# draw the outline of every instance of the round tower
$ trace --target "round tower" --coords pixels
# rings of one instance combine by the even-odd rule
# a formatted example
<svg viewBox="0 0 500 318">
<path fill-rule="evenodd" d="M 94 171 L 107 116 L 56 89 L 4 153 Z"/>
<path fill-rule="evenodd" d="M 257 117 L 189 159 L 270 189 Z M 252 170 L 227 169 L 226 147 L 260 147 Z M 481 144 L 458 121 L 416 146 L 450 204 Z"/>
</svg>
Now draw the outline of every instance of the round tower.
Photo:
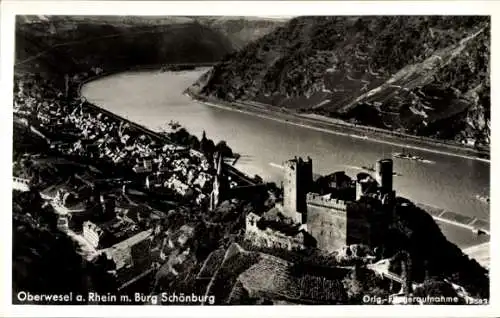
<svg viewBox="0 0 500 318">
<path fill-rule="evenodd" d="M 378 161 L 377 161 L 375 169 L 375 176 L 376 180 L 380 187 L 382 193 L 391 193 L 393 189 L 393 159 L 383 159 Z"/>
</svg>

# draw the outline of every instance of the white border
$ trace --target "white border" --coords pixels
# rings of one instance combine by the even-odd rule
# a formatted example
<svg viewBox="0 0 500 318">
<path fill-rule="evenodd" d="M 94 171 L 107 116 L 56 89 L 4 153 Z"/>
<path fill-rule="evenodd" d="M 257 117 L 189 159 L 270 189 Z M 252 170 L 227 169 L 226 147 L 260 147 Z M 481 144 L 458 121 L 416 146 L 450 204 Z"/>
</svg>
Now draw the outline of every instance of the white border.
<svg viewBox="0 0 500 318">
<path fill-rule="evenodd" d="M 303 15 L 386 15 L 409 14 L 492 15 L 492 56 L 499 52 L 496 38 L 497 32 L 495 14 L 500 6 L 494 1 L 404 1 L 367 2 L 355 1 L 316 2 L 252 1 L 227 2 L 223 1 L 174 1 L 168 2 L 150 1 L 125 2 L 121 1 L 17 1 L 1 1 L 1 88 L 0 97 L 3 102 L 0 115 L 0 137 L 5 149 L 12 149 L 12 91 L 14 39 L 14 14 L 107 15 L 218 15 L 241 16 L 266 16 L 285 17 Z M 256 306 L 199 307 L 121 306 L 108 306 L 104 308 L 97 306 L 11 306 L 11 251 L 12 247 L 11 210 L 11 157 L 4 154 L 0 168 L 2 199 L 2 210 L 0 223 L 5 234 L 1 247 L 2 255 L 2 277 L 0 277 L 3 287 L 0 292 L 1 304 L 0 316 L 28 316 L 59 317 L 82 316 L 123 316 L 127 317 L 162 316 L 191 316 L 220 317 L 249 316 L 272 317 L 281 316 L 290 317 L 337 316 L 348 317 L 363 316 L 386 317 L 390 316 L 415 317 L 445 316 L 478 317 L 500 316 L 498 300 L 498 272 L 496 266 L 491 265 L 491 304 L 483 307 L 459 306 L 344 306 L 266 306 L 264 310 Z M 492 163 L 498 160 L 498 144 L 495 137 L 497 129 L 492 124 Z M 498 251 L 496 239 L 496 231 L 492 231 L 491 248 L 491 263 L 497 264 L 495 251 Z M 496 211 L 498 205 L 493 192 L 498 186 L 497 181 L 491 177 L 492 198 L 490 211 Z M 494 87 L 497 64 L 494 58 L 491 63 L 492 88 Z M 491 99 L 492 105 L 496 105 L 498 91 L 492 90 Z M 492 106 L 492 121 L 498 123 L 498 112 Z M 491 216 L 492 227 L 497 227 L 498 221 L 494 212 Z M 492 176 L 498 175 L 498 168 L 494 163 L 492 169 Z"/>
</svg>

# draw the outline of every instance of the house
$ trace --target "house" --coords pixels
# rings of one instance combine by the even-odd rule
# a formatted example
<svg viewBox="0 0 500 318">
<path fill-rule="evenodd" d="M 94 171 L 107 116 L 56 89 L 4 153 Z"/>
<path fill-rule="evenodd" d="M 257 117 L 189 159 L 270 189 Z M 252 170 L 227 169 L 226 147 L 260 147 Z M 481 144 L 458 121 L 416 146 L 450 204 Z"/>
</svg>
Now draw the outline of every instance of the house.
<svg viewBox="0 0 500 318">
<path fill-rule="evenodd" d="M 158 171 L 162 172 L 166 172 L 170 170 L 170 168 L 167 162 L 163 159 L 161 159 L 160 163 L 159 161 L 157 168 L 158 166 Z"/>
<path fill-rule="evenodd" d="M 152 171 L 152 160 L 150 159 L 143 159 L 142 162 L 140 161 L 132 168 L 135 173 L 147 173 Z"/>
<path fill-rule="evenodd" d="M 103 250 L 104 254 L 110 259 L 112 260 L 115 265 L 115 270 L 118 271 L 122 269 L 134 267 L 138 262 L 143 262 L 142 255 L 146 255 L 148 251 L 147 247 L 152 238 L 153 229 L 140 232 L 110 247 Z"/>
<path fill-rule="evenodd" d="M 151 174 L 147 176 L 146 175 L 146 179 L 145 184 L 147 189 L 163 187 L 165 183 L 165 177 L 163 173 L 158 173 Z"/>
<path fill-rule="evenodd" d="M 104 249 L 111 247 L 132 237 L 138 233 L 139 229 L 136 223 L 132 219 L 125 217 L 120 217 L 118 216 L 107 222 L 97 224 L 89 221 L 83 222 L 83 235 L 95 248 Z"/>
<path fill-rule="evenodd" d="M 90 221 L 87 221 L 83 223 L 83 237 L 89 242 L 92 247 L 96 249 L 99 245 L 100 240 L 103 235 L 104 235 L 104 231 L 98 226 Z"/>
<path fill-rule="evenodd" d="M 167 186 L 182 195 L 186 195 L 187 191 L 189 190 L 189 186 L 176 178 L 173 175 L 167 182 Z"/>
</svg>

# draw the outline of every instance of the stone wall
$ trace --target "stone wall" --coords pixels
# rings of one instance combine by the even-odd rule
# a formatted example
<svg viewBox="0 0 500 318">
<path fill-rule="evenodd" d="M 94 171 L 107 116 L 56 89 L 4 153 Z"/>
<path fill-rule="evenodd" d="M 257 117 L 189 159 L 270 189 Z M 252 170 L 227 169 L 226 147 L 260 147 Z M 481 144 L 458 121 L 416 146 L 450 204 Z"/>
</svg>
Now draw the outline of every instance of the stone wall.
<svg viewBox="0 0 500 318">
<path fill-rule="evenodd" d="M 321 196 L 310 192 L 307 197 L 307 227 L 308 231 L 317 241 L 317 248 L 327 251 L 332 251 L 346 245 L 359 244 L 371 246 L 383 241 L 387 223 L 387 219 L 390 215 L 383 208 L 380 201 L 372 200 L 369 202 L 348 202 L 336 199 L 331 199 L 327 196 Z"/>
<path fill-rule="evenodd" d="M 304 234 L 299 232 L 296 236 L 288 236 L 278 231 L 273 230 L 269 228 L 262 230 L 257 226 L 257 223 L 261 218 L 253 213 L 247 215 L 246 222 L 245 239 L 252 243 L 253 245 L 261 247 L 278 248 L 289 250 L 297 250 L 305 248 L 305 239 Z"/>
<path fill-rule="evenodd" d="M 304 236 L 301 232 L 295 236 L 291 237 L 269 229 L 264 230 L 252 231 L 245 231 L 245 239 L 250 242 L 254 245 L 259 247 L 276 248 L 288 250 L 301 250 L 305 248 L 304 241 Z"/>
<path fill-rule="evenodd" d="M 334 210 L 330 207 L 308 204 L 307 221 L 307 226 L 308 232 L 317 240 L 317 248 L 328 252 L 336 250 L 346 245 L 347 226 L 346 213 L 339 210 Z"/>
<path fill-rule="evenodd" d="M 375 246 L 385 241 L 384 235 L 386 235 L 389 222 L 392 215 L 391 209 L 387 206 L 383 206 L 381 202 L 376 200 L 372 200 L 368 202 L 356 202 L 350 203 L 347 212 L 347 217 L 348 221 L 347 226 L 347 245 L 357 244 L 361 244 L 369 246 Z"/>
<path fill-rule="evenodd" d="M 312 205 L 319 206 L 335 210 L 342 212 L 345 212 L 347 209 L 347 205 L 346 201 L 337 199 L 332 199 L 328 197 L 313 193 L 308 193 L 307 196 L 307 201 L 308 209 L 310 205 Z"/>
</svg>

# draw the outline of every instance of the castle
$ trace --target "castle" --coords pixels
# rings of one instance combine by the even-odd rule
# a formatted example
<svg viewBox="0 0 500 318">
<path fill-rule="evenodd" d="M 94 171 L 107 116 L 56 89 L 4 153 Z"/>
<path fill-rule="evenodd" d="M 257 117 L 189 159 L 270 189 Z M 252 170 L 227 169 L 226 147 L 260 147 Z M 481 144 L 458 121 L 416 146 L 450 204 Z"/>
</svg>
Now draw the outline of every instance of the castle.
<svg viewBox="0 0 500 318">
<path fill-rule="evenodd" d="M 395 193 L 393 189 L 393 163 L 391 159 L 384 159 L 377 161 L 375 168 L 375 179 L 367 173 L 358 173 L 356 180 L 352 180 L 342 171 L 332 174 L 325 187 L 321 190 L 313 181 L 312 159 L 304 160 L 300 157 L 288 161 L 284 164 L 285 170 L 284 184 L 283 213 L 297 223 L 301 223 L 307 231 L 316 241 L 317 247 L 326 251 L 336 250 L 346 245 L 359 244 L 374 246 L 383 240 L 386 228 L 391 218 L 394 205 Z M 314 191 L 320 191 L 325 193 L 321 194 Z"/>
</svg>

